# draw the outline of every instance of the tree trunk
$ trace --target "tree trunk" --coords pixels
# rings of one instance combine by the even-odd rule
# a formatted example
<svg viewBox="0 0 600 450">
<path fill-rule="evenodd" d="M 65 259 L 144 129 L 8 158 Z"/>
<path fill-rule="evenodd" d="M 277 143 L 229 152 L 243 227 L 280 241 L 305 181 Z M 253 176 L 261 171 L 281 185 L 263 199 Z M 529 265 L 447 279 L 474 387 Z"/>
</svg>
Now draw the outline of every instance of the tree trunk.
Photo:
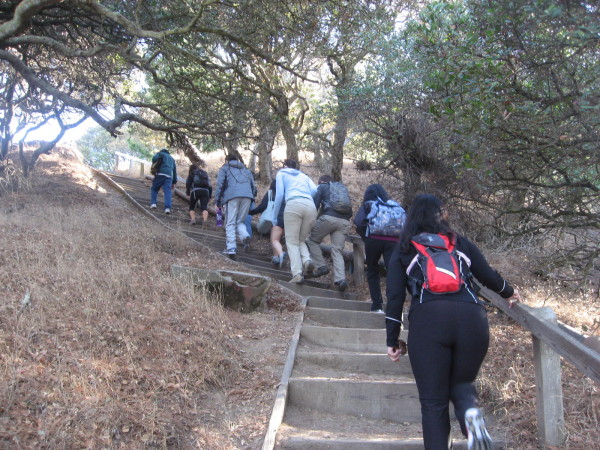
<svg viewBox="0 0 600 450">
<path fill-rule="evenodd" d="M 188 136 L 181 132 L 177 131 L 168 134 L 167 141 L 170 145 L 183 152 L 183 153 L 189 160 L 193 164 L 195 164 L 200 167 L 204 167 L 206 163 L 201 157 L 201 153 L 190 141 Z"/>
<path fill-rule="evenodd" d="M 288 101 L 284 94 L 282 94 L 277 97 L 277 111 L 276 111 L 279 121 L 282 133 L 286 143 L 286 158 L 298 161 L 299 152 L 294 129 L 290 121 Z"/>
</svg>

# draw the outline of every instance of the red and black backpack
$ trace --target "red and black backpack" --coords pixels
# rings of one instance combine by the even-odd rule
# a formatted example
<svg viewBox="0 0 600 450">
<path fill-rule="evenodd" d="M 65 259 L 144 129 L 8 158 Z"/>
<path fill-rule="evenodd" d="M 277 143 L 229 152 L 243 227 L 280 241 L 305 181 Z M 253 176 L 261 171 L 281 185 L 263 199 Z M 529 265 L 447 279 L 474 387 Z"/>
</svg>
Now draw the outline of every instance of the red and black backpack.
<svg viewBox="0 0 600 450">
<path fill-rule="evenodd" d="M 463 253 L 456 250 L 456 235 L 449 236 L 438 234 L 422 233 L 412 238 L 411 242 L 417 250 L 417 254 L 411 262 L 406 271 L 410 281 L 413 296 L 424 289 L 433 294 L 446 294 L 459 292 L 470 276 L 470 259 Z M 423 275 L 423 280 L 410 274 L 415 266 L 419 267 Z"/>
</svg>

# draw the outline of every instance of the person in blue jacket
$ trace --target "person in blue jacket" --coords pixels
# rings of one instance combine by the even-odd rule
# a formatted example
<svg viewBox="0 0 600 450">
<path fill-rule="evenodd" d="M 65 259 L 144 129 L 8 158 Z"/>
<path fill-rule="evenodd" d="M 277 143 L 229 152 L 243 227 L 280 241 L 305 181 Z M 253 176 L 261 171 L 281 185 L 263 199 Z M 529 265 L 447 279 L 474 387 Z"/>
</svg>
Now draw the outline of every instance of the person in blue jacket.
<svg viewBox="0 0 600 450">
<path fill-rule="evenodd" d="M 160 165 L 157 173 L 154 177 L 151 188 L 151 194 L 150 209 L 157 209 L 157 199 L 159 191 L 162 187 L 164 195 L 164 211 L 166 214 L 170 214 L 172 209 L 172 192 L 177 182 L 177 177 L 176 164 L 174 159 L 166 148 L 163 148 L 153 156 L 152 161 L 153 164 L 160 159 Z"/>
<path fill-rule="evenodd" d="M 388 355 L 392 361 L 397 361 L 406 350 L 399 337 L 407 288 L 411 290 L 411 302 L 409 312 L 408 352 L 418 390 L 421 407 L 424 448 L 436 450 L 448 448 L 450 431 L 449 402 L 453 403 L 455 412 L 469 449 L 492 449 L 492 442 L 478 404 L 477 392 L 473 384 L 488 349 L 489 331 L 486 309 L 477 296 L 471 275 L 484 285 L 506 299 L 511 306 L 520 300 L 520 294 L 499 273 L 492 269 L 477 246 L 453 230 L 448 223 L 441 201 L 436 196 L 423 194 L 416 197 L 411 204 L 397 245 L 392 254 L 388 265 L 386 323 Z M 470 260 L 470 269 L 464 270 L 459 290 L 451 293 L 432 293 L 422 287 L 424 280 L 423 272 L 419 264 L 412 264 L 418 251 L 412 241 L 420 233 L 440 235 L 455 244 L 455 248 L 467 267 Z"/>
</svg>

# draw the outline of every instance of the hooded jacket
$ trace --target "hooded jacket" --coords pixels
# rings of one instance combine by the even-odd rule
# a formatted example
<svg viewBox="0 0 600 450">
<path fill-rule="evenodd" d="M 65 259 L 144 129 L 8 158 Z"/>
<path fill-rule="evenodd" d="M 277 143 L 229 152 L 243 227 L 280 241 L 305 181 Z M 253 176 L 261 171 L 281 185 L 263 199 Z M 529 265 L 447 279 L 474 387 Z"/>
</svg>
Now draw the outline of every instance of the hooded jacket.
<svg viewBox="0 0 600 450">
<path fill-rule="evenodd" d="M 304 198 L 313 202 L 313 197 L 316 193 L 317 187 L 313 181 L 305 174 L 299 170 L 285 167 L 278 172 L 276 176 L 276 192 L 274 210 L 274 217 L 278 217 L 279 211 L 284 200 L 287 204 L 291 199 Z"/>
<path fill-rule="evenodd" d="M 252 172 L 244 166 L 242 162 L 236 160 L 232 160 L 225 163 L 219 170 L 217 177 L 217 182 L 215 192 L 215 198 L 217 206 L 221 206 L 234 198 L 248 198 L 253 199 L 256 194 L 256 189 Z"/>
<path fill-rule="evenodd" d="M 157 175 L 165 176 L 173 179 L 172 185 L 175 185 L 177 181 L 176 163 L 173 157 L 172 157 L 167 149 L 162 149 L 154 155 L 152 159 L 152 163 L 153 163 L 160 158 L 162 158 L 162 162 Z"/>
<path fill-rule="evenodd" d="M 365 239 L 368 222 L 367 217 L 371 209 L 372 202 L 377 200 L 379 198 L 384 201 L 389 200 L 389 196 L 385 189 L 379 184 L 372 184 L 367 187 L 364 194 L 363 201 L 354 219 L 354 225 L 355 223 L 357 233 L 364 239 Z M 394 237 L 370 235 L 369 238 L 397 241 L 398 239 Z"/>
</svg>

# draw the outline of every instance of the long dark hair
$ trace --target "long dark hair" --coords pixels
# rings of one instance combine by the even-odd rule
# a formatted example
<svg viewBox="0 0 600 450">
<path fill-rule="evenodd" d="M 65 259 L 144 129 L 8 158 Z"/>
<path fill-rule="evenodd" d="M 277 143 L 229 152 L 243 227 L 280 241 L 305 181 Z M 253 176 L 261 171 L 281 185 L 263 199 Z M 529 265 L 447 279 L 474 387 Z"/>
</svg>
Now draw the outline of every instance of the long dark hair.
<svg viewBox="0 0 600 450">
<path fill-rule="evenodd" d="M 370 201 L 375 201 L 379 198 L 384 201 L 389 200 L 389 196 L 387 192 L 384 187 L 380 184 L 370 184 L 365 190 L 363 198 L 363 203 Z"/>
<path fill-rule="evenodd" d="M 411 248 L 411 240 L 414 236 L 424 232 L 454 236 L 455 234 L 444 217 L 442 201 L 434 195 L 426 194 L 422 194 L 415 197 L 408 210 L 405 223 L 399 239 L 399 244 L 401 251 L 408 252 Z"/>
</svg>

